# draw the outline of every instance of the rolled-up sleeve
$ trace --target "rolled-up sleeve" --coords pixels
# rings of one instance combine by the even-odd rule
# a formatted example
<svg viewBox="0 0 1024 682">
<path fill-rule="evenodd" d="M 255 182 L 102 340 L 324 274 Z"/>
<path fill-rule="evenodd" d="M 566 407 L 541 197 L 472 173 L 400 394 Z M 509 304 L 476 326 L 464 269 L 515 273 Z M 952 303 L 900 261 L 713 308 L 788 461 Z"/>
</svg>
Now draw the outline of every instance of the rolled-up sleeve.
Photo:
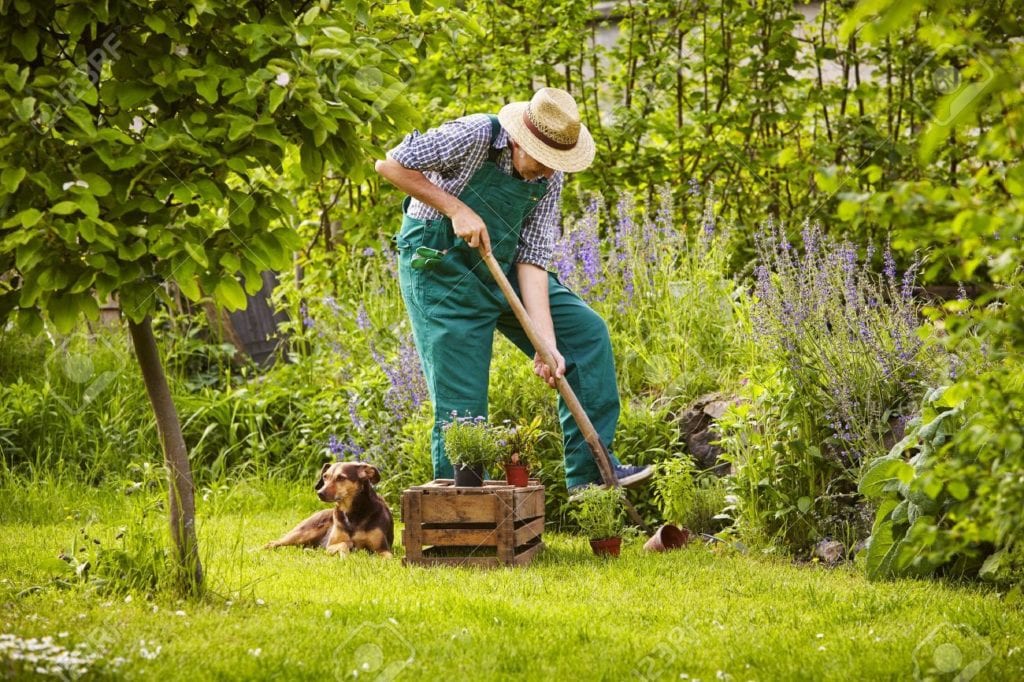
<svg viewBox="0 0 1024 682">
<path fill-rule="evenodd" d="M 466 164 L 485 153 L 490 136 L 490 121 L 486 115 L 473 115 L 451 121 L 429 130 L 425 134 L 414 131 L 405 137 L 401 143 L 388 152 L 388 157 L 396 161 L 406 168 L 421 171 L 432 171 L 445 175 L 457 172 Z"/>
<path fill-rule="evenodd" d="M 560 226 L 561 210 L 560 212 L 561 195 L 564 182 L 564 173 L 556 172 L 549 182 L 549 189 L 531 213 L 527 216 L 522 225 L 516 258 L 516 262 L 532 264 L 547 270 L 552 259 L 555 237 Z"/>
</svg>

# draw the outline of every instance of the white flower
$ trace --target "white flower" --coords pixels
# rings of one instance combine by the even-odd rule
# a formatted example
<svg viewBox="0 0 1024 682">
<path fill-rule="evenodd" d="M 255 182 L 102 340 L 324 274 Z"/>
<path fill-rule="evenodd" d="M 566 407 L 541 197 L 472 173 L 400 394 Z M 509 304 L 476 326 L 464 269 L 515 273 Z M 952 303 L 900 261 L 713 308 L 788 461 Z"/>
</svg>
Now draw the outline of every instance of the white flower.
<svg viewBox="0 0 1024 682">
<path fill-rule="evenodd" d="M 255 657 L 259 657 L 260 656 L 262 652 L 261 648 L 256 648 L 254 649 L 249 649 L 248 652 L 251 656 Z"/>
<path fill-rule="evenodd" d="M 290 82 L 290 74 L 287 72 L 282 72 L 277 75 L 275 79 L 275 83 L 279 86 L 283 87 L 287 86 Z"/>
<path fill-rule="evenodd" d="M 72 187 L 76 187 L 88 188 L 89 184 L 83 180 L 76 180 L 63 183 L 62 189 L 66 191 Z"/>
<path fill-rule="evenodd" d="M 139 116 L 135 116 L 132 121 L 129 127 L 130 130 L 136 133 L 141 133 L 144 127 L 145 123 L 143 118 Z"/>
<path fill-rule="evenodd" d="M 174 44 L 172 47 L 172 52 L 177 56 L 181 57 L 185 57 L 189 54 L 189 50 L 187 46 L 182 44 Z"/>
<path fill-rule="evenodd" d="M 180 617 L 184 617 L 187 615 L 185 611 L 181 610 L 177 610 L 176 612 L 175 610 L 175 615 Z"/>
</svg>

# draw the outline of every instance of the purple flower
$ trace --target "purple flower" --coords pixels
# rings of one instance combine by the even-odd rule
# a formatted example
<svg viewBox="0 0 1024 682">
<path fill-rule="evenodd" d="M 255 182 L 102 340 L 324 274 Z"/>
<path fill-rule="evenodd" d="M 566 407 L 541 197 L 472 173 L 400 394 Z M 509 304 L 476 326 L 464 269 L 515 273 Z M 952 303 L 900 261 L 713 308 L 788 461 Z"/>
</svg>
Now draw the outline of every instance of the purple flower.
<svg viewBox="0 0 1024 682">
<path fill-rule="evenodd" d="M 338 439 L 336 435 L 331 434 L 328 439 L 327 447 L 330 452 L 338 461 L 361 461 L 361 456 L 366 450 L 350 437 L 343 442 Z"/>
<path fill-rule="evenodd" d="M 368 258 L 376 256 L 376 250 L 372 247 L 367 247 L 362 250 L 362 255 Z"/>
<path fill-rule="evenodd" d="M 300 313 L 302 320 L 304 328 L 310 329 L 315 326 L 315 321 L 310 317 L 307 303 L 304 300 L 300 305 Z"/>
<path fill-rule="evenodd" d="M 365 331 L 371 329 L 372 325 L 364 304 L 361 301 L 357 314 L 356 322 L 359 329 Z"/>
</svg>

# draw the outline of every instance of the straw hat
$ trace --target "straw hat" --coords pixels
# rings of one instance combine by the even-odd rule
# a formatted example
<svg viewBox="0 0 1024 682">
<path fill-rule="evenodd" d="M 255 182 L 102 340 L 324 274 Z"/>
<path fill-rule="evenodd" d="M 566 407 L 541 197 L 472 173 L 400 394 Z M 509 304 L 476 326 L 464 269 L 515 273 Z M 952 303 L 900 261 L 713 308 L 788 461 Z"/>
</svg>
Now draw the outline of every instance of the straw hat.
<svg viewBox="0 0 1024 682">
<path fill-rule="evenodd" d="M 554 88 L 542 88 L 535 93 L 531 101 L 511 103 L 502 108 L 498 115 L 501 124 L 515 142 L 537 161 L 552 169 L 567 172 L 573 172 L 585 169 L 592 163 L 595 153 L 595 145 L 589 131 L 581 122 L 576 102 L 568 92 Z"/>
</svg>

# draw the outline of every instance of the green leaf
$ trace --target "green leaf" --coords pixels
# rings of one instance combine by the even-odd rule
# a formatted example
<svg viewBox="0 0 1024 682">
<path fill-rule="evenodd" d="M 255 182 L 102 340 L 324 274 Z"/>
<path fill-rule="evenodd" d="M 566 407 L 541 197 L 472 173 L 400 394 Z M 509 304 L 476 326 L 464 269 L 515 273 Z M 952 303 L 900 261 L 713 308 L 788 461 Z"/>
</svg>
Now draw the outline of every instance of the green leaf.
<svg viewBox="0 0 1024 682">
<path fill-rule="evenodd" d="M 953 497 L 959 501 L 964 501 L 970 496 L 970 490 L 966 483 L 961 480 L 953 480 L 946 483 L 946 487 L 948 491 Z"/>
<path fill-rule="evenodd" d="M 24 308 L 17 311 L 17 322 L 20 329 L 25 333 L 31 336 L 36 336 L 42 332 L 43 328 L 43 319 L 35 308 L 25 309 Z"/>
<path fill-rule="evenodd" d="M 12 99 L 11 104 L 14 109 L 16 114 L 21 121 L 27 121 L 32 118 L 35 111 L 36 98 L 32 97 L 26 97 L 21 99 Z"/>
<path fill-rule="evenodd" d="M 304 141 L 300 148 L 300 166 L 307 179 L 311 181 L 316 181 L 321 177 L 323 169 L 323 161 L 321 155 L 311 140 Z"/>
<path fill-rule="evenodd" d="M 79 310 L 76 297 L 68 294 L 57 294 L 50 297 L 46 307 L 47 312 L 54 323 L 58 331 L 63 334 L 69 333 L 74 327 L 78 317 Z"/>
<path fill-rule="evenodd" d="M 23 91 L 31 69 L 27 66 L 19 71 L 17 68 L 11 68 L 5 71 L 5 79 L 14 91 L 19 93 Z"/>
<path fill-rule="evenodd" d="M 167 32 L 167 23 L 165 19 L 159 15 L 149 13 L 144 16 L 144 23 L 156 33 L 162 34 Z"/>
<path fill-rule="evenodd" d="M 797 506 L 798 510 L 802 513 L 806 513 L 810 510 L 812 502 L 811 498 L 806 496 L 801 496 L 797 501 Z"/>
<path fill-rule="evenodd" d="M 91 138 L 96 136 L 97 132 L 92 116 L 84 106 L 80 105 L 69 107 L 65 111 L 65 115 L 71 120 L 84 132 Z"/>
<path fill-rule="evenodd" d="M 26 169 L 19 167 L 9 167 L 4 169 L 0 177 L 0 183 L 6 193 L 13 194 L 18 188 L 21 182 L 27 174 Z"/>
<path fill-rule="evenodd" d="M 218 98 L 218 92 L 217 87 L 219 82 L 216 76 L 209 74 L 195 81 L 195 86 L 197 93 L 203 97 L 208 102 L 212 104 L 217 102 Z"/>
<path fill-rule="evenodd" d="M 79 206 L 77 202 L 65 200 L 56 204 L 50 208 L 50 212 L 60 215 L 69 215 L 79 210 Z"/>
<path fill-rule="evenodd" d="M 220 279 L 214 291 L 214 296 L 217 301 L 232 311 L 245 309 L 247 302 L 247 298 L 245 293 L 234 276 L 229 276 Z"/>
<path fill-rule="evenodd" d="M 285 99 L 286 89 L 281 87 L 275 87 L 270 92 L 268 109 L 270 113 L 274 113 Z"/>
<path fill-rule="evenodd" d="M 119 83 L 117 86 L 116 95 L 117 101 L 120 107 L 124 109 L 129 109 L 144 101 L 149 100 L 152 95 L 157 92 L 157 88 L 137 83 Z"/>
<path fill-rule="evenodd" d="M 231 253 L 225 253 L 220 256 L 219 263 L 220 267 L 226 272 L 233 274 L 239 270 L 240 266 L 240 261 L 239 257 Z"/>
<path fill-rule="evenodd" d="M 914 472 L 913 468 L 899 457 L 886 456 L 876 459 L 866 470 L 858 487 L 859 492 L 869 498 L 877 498 L 893 490 L 898 483 L 906 477 L 913 478 Z"/>
<path fill-rule="evenodd" d="M 205 250 L 201 245 L 185 242 L 184 245 L 184 249 L 193 260 L 205 269 L 209 268 L 209 262 L 206 256 Z"/>
<path fill-rule="evenodd" d="M 866 551 L 866 571 L 869 579 L 876 580 L 890 576 L 897 549 L 897 544 L 893 536 L 892 523 L 887 521 L 882 523 L 872 531 Z"/>
<path fill-rule="evenodd" d="M 36 59 L 39 36 L 37 29 L 31 25 L 27 27 L 20 27 L 16 30 L 11 31 L 11 41 L 18 49 L 26 61 L 32 61 Z"/>
<path fill-rule="evenodd" d="M 112 190 L 110 183 L 103 177 L 95 173 L 82 173 L 80 179 L 88 183 L 91 194 L 97 197 L 103 197 L 108 195 Z"/>
<path fill-rule="evenodd" d="M 255 122 L 250 118 L 239 116 L 233 117 L 228 132 L 228 140 L 235 141 L 248 134 L 253 129 Z"/>
<path fill-rule="evenodd" d="M 196 189 L 203 200 L 209 203 L 219 203 L 223 201 L 223 196 L 217 184 L 211 180 L 204 178 L 195 182 Z"/>
</svg>

